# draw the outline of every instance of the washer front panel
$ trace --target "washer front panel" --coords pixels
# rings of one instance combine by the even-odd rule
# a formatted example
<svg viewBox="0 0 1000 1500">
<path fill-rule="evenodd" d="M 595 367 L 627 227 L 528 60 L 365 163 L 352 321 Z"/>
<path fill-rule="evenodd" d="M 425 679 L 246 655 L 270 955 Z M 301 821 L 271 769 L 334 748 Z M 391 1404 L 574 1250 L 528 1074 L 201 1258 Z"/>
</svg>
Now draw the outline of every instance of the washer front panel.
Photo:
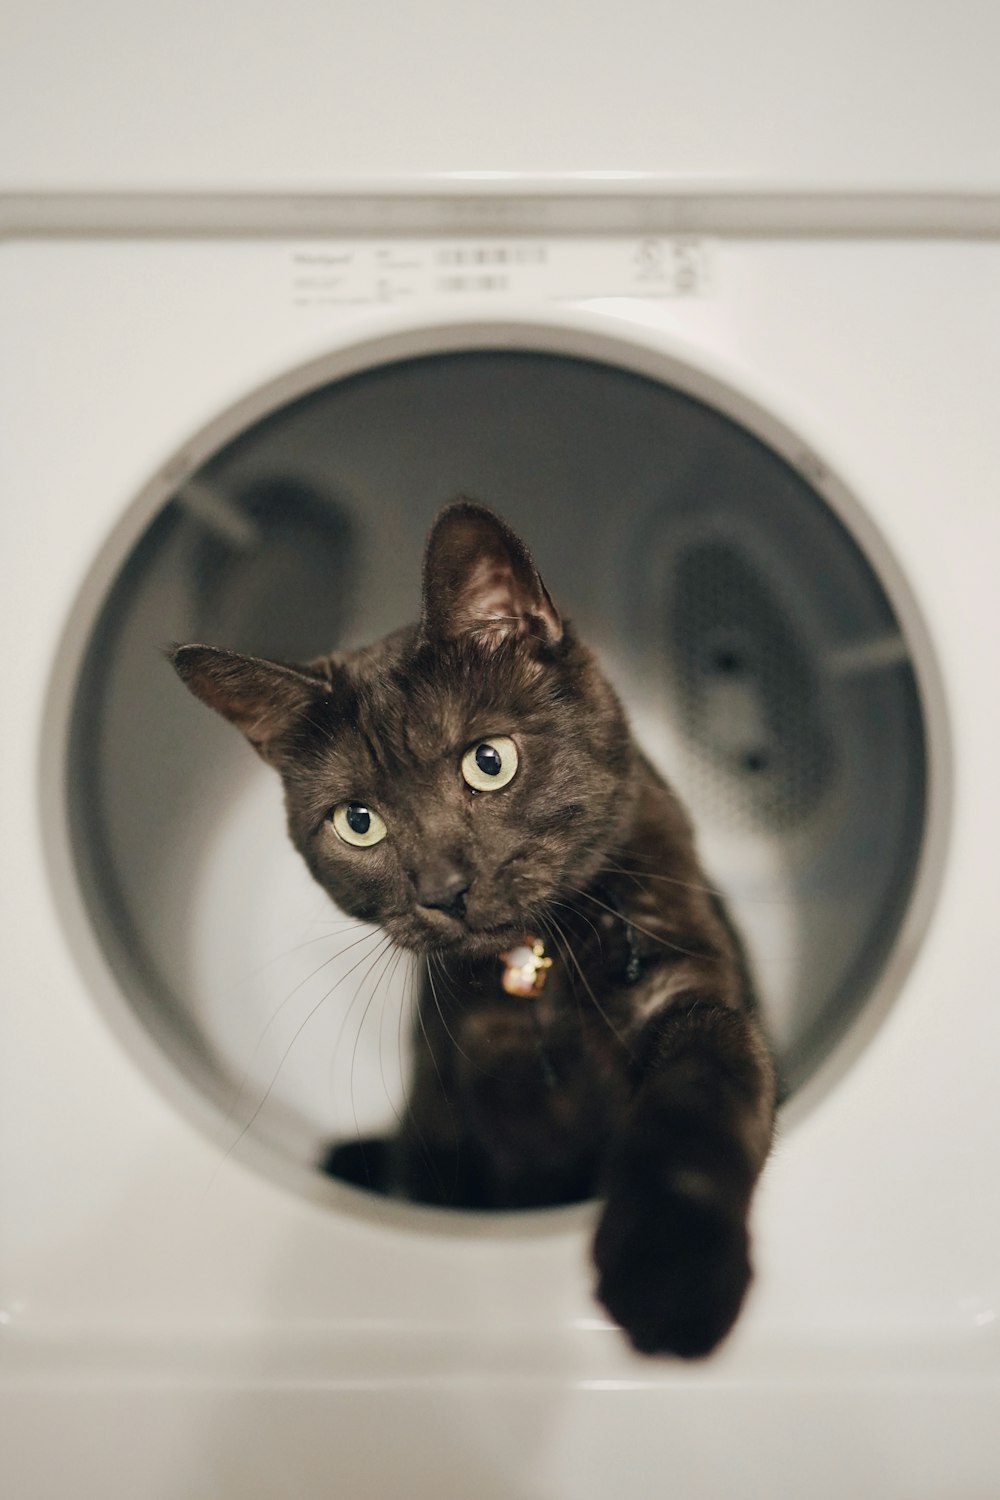
<svg viewBox="0 0 1000 1500">
<path fill-rule="evenodd" d="M 694 283 L 637 296 L 643 243 L 557 247 L 589 265 L 568 305 L 538 288 L 427 285 L 341 300 L 303 294 L 303 255 L 398 255 L 400 246 L 259 242 L 8 242 L 2 252 L 3 357 L 8 421 L 2 464 L 7 680 L 3 755 L 6 997 L 0 1017 L 0 1195 L 5 1205 L 3 1328 L 21 1350 L 98 1327 L 104 1337 L 228 1328 L 245 1334 L 303 1323 L 332 1332 L 325 1371 L 353 1381 L 368 1367 L 393 1370 L 406 1329 L 417 1374 L 436 1357 L 419 1329 L 538 1330 L 573 1377 L 630 1379 L 639 1368 L 595 1313 L 579 1218 L 568 1217 L 555 1232 L 409 1230 L 392 1218 L 330 1212 L 342 1200 L 332 1185 L 320 1205 L 281 1191 L 226 1156 L 231 1139 L 209 1146 L 153 1088 L 104 1022 L 105 1010 L 149 1071 L 164 1068 L 117 996 L 73 888 L 62 813 L 63 751 L 74 678 L 89 627 L 124 553 L 200 452 L 180 458 L 193 433 L 309 361 L 356 368 L 368 340 L 419 353 L 430 338 L 474 345 L 481 327 L 547 327 L 567 345 L 619 340 L 647 373 L 687 366 L 713 390 L 719 381 L 804 440 L 794 459 L 822 492 L 829 463 L 866 507 L 850 523 L 874 553 L 911 636 L 923 628 L 907 602 L 913 592 L 945 677 L 955 759 L 949 854 L 939 898 L 899 957 L 903 990 L 886 1021 L 837 1084 L 780 1143 L 758 1200 L 758 1290 L 731 1346 L 697 1380 L 759 1371 L 790 1345 L 809 1352 L 810 1369 L 834 1358 L 844 1334 L 890 1364 L 904 1338 L 915 1360 L 939 1361 L 943 1351 L 991 1351 L 1000 1292 L 1000 1206 L 984 1185 L 1000 1180 L 1000 1092 L 994 1087 L 1000 1023 L 990 972 L 1000 805 L 993 761 L 1000 725 L 987 671 L 996 634 L 997 476 L 1000 462 L 994 395 L 1000 383 L 1000 250 L 992 244 L 700 243 Z M 397 1331 L 384 1347 L 342 1339 L 345 1327 L 379 1324 Z M 935 703 L 932 774 L 949 775 L 941 702 Z M 438 276 L 441 251 L 505 248 L 442 241 L 430 248 Z"/>
</svg>

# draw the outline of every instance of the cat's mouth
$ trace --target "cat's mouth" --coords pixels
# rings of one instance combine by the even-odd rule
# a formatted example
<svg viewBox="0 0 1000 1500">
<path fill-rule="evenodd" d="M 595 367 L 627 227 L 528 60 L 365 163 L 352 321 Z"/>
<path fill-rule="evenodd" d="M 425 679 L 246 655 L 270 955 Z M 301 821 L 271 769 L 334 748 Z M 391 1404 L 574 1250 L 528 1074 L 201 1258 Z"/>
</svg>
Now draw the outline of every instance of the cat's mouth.
<svg viewBox="0 0 1000 1500">
<path fill-rule="evenodd" d="M 423 954 L 440 953 L 453 957 L 483 958 L 498 957 L 509 949 L 525 942 L 530 930 L 530 924 L 526 922 L 511 922 L 473 927 L 456 919 L 450 919 L 449 930 L 442 930 L 436 923 L 433 929 L 423 926 L 419 933 L 408 932 L 405 937 L 397 939 L 401 945 Z"/>
<path fill-rule="evenodd" d="M 529 932 L 527 924 L 509 923 L 488 928 L 467 930 L 462 939 L 479 956 L 498 956 L 512 947 L 525 942 Z"/>
</svg>

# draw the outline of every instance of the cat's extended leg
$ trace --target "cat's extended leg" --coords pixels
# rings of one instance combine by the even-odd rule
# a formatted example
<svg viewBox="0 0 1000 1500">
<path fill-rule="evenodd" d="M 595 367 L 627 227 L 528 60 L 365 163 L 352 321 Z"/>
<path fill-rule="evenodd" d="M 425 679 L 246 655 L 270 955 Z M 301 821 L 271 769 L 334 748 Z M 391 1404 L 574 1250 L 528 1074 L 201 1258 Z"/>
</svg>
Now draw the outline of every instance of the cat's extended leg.
<svg viewBox="0 0 1000 1500">
<path fill-rule="evenodd" d="M 607 1161 L 605 1184 L 607 1199 L 594 1245 L 599 1297 L 639 1351 L 697 1357 L 710 1353 L 733 1326 L 750 1282 L 748 1219 L 751 1196 L 772 1140 L 775 1090 L 773 1069 L 757 1024 L 750 1014 L 705 1000 L 679 1000 L 648 1021 L 639 1039 L 632 1104 Z"/>
</svg>

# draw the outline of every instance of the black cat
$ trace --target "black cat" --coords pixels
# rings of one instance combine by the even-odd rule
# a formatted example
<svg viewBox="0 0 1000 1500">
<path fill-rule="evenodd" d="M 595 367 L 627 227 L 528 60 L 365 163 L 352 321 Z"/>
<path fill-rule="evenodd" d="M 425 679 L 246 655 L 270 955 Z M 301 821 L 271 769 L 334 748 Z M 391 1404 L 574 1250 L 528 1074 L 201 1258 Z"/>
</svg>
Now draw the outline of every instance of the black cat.
<svg viewBox="0 0 1000 1500">
<path fill-rule="evenodd" d="M 598 1296 L 639 1350 L 697 1356 L 710 1352 L 734 1324 L 750 1279 L 747 1210 L 773 1135 L 774 1076 L 738 943 L 700 868 L 685 812 L 634 743 L 620 704 L 592 655 L 558 614 L 523 543 L 492 513 L 462 500 L 439 515 L 424 557 L 423 619 L 366 649 L 292 667 L 195 644 L 176 648 L 173 665 L 194 693 L 234 723 L 283 778 L 290 836 L 317 880 L 346 913 L 380 925 L 395 944 L 426 957 L 414 1070 L 404 1125 L 394 1140 L 335 1146 L 325 1164 L 336 1175 L 437 1205 L 504 1209 L 605 1197 L 594 1247 Z"/>
</svg>

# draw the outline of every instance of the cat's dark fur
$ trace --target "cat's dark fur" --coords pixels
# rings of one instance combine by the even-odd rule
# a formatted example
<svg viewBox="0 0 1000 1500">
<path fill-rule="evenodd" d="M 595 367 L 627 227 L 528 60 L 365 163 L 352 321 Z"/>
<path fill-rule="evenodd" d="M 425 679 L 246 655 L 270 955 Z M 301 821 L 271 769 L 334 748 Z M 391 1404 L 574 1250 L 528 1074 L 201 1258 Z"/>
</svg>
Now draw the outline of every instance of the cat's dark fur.
<svg viewBox="0 0 1000 1500">
<path fill-rule="evenodd" d="M 522 542 L 491 513 L 462 500 L 441 513 L 427 545 L 422 620 L 369 648 L 294 668 L 193 644 L 176 649 L 173 664 L 193 692 L 236 724 L 283 779 L 291 838 L 319 883 L 347 913 L 381 925 L 397 945 L 428 957 L 407 1119 L 393 1142 L 344 1144 L 330 1153 L 329 1170 L 428 1203 L 503 1209 L 604 1197 L 594 1248 L 598 1296 L 639 1350 L 704 1356 L 729 1332 L 750 1279 L 747 1219 L 752 1191 L 771 1144 L 775 1081 L 737 941 L 699 866 L 687 818 L 676 799 L 636 746 L 617 698 L 590 652 L 561 620 Z M 459 764 L 471 745 L 501 735 L 514 739 L 519 765 L 509 785 L 480 794 L 465 783 Z M 554 962 L 537 997 L 514 997 L 501 988 L 502 954 L 531 933 L 542 937 Z M 379 810 L 389 832 L 380 844 L 361 849 L 341 841 L 330 821 L 333 807 L 351 801 Z"/>
</svg>

